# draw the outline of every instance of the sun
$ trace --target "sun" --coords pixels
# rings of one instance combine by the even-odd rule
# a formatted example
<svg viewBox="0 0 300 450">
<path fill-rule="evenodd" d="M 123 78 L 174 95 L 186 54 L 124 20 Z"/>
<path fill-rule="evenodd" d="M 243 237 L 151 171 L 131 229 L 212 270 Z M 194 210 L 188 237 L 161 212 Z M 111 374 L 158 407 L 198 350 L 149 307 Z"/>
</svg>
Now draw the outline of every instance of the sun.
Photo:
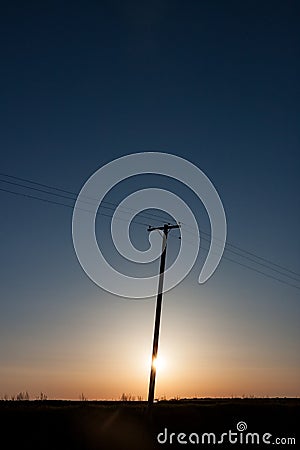
<svg viewBox="0 0 300 450">
<path fill-rule="evenodd" d="M 165 362 L 163 357 L 160 355 L 153 359 L 152 364 L 152 365 L 156 371 L 163 369 L 165 366 Z"/>
</svg>

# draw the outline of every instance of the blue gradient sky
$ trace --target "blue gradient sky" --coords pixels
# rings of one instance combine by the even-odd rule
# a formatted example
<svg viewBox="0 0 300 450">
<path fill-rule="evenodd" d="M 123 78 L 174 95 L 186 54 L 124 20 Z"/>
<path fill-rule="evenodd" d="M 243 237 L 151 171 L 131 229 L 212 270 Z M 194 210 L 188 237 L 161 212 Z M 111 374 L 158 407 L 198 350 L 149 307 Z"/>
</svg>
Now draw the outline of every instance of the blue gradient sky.
<svg viewBox="0 0 300 450">
<path fill-rule="evenodd" d="M 1 172 L 62 188 L 77 193 L 90 175 L 105 163 L 128 153 L 147 151 L 170 152 L 190 160 L 208 175 L 222 198 L 228 221 L 228 241 L 299 273 L 299 116 L 299 3 L 295 1 L 228 1 L 113 1 L 95 2 L 10 2 L 3 6 L 0 20 L 1 84 L 0 124 Z M 124 392 L 147 396 L 155 300 L 131 301 L 110 295 L 93 284 L 80 267 L 73 249 L 71 231 L 72 209 L 0 191 L 1 211 L 0 396 L 27 389 L 33 397 L 41 390 L 54 398 L 76 398 L 83 391 L 88 398 L 117 398 Z M 293 280 L 248 261 L 249 265 L 298 286 L 292 287 L 224 259 L 212 279 L 201 287 L 196 283 L 205 252 L 203 248 L 199 260 L 186 280 L 164 297 L 160 351 L 166 361 L 157 378 L 157 395 L 204 396 L 249 395 L 300 396 L 299 321 L 299 275 Z M 163 187 L 163 181 L 149 177 L 142 182 L 137 179 L 112 192 L 109 200 L 117 203 L 130 191 L 156 183 Z M 180 193 L 195 212 L 201 227 L 209 232 L 208 218 L 192 194 L 182 187 Z M 145 245 L 147 229 L 134 224 L 132 230 L 140 245 Z M 98 238 L 107 230 L 108 218 L 100 218 Z M 1 182 L 0 187 L 24 193 L 25 189 Z M 179 241 L 170 239 L 170 258 Z M 224 255 L 244 263 L 248 263 L 226 251 Z M 179 189 L 168 180 L 167 188 Z M 72 205 L 68 200 L 52 198 Z"/>
</svg>

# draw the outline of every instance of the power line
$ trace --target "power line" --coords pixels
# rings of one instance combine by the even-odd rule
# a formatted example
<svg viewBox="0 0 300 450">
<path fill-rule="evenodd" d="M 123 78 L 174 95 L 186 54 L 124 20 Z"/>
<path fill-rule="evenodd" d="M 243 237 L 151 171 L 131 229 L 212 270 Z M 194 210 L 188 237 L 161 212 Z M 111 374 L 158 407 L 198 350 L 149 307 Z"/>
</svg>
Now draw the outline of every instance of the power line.
<svg viewBox="0 0 300 450">
<path fill-rule="evenodd" d="M 59 194 L 28 186 L 17 183 L 10 182 L 6 180 L 0 180 L 0 181 L 33 190 L 48 194 L 62 197 L 71 200 L 75 200 L 77 197 L 77 193 L 53 186 L 46 184 L 41 183 L 31 180 L 11 175 L 10 174 L 0 173 L 0 176 L 4 176 L 12 179 L 22 181 L 50 189 L 56 190 L 70 195 L 75 196 L 75 199 L 69 197 L 63 196 Z M 226 250 L 233 253 L 235 252 L 227 247 L 231 247 L 237 250 L 260 260 L 267 264 L 270 264 L 276 267 L 299 277 L 300 277 L 300 274 L 292 270 L 254 253 L 231 243 L 227 241 L 226 244 Z M 139 214 L 139 216 L 148 219 L 153 219 L 166 220 L 166 217 L 158 214 L 144 212 Z M 100 207 L 111 210 L 114 210 L 118 204 L 103 200 Z M 139 211 L 132 208 L 124 208 L 123 206 L 122 210 L 127 213 L 126 209 L 137 212 Z M 189 224 L 183 222 L 180 224 L 185 227 L 192 228 Z M 237 255 L 243 258 L 251 260 L 250 258 L 242 254 L 240 256 L 237 252 Z M 281 273 L 281 272 L 266 265 L 265 266 L 276 272 Z M 201 233 L 210 237 L 210 233 L 204 232 L 206 231 L 201 231 Z M 264 264 L 253 260 L 253 262 L 258 264 L 264 267 Z M 286 274 L 281 274 L 288 277 L 297 281 L 295 278 L 290 276 Z M 87 201 L 81 201 L 88 204 L 94 204 Z M 188 230 L 186 230 L 189 234 L 196 235 Z M 104 203 L 112 206 L 106 206 L 102 204 Z M 95 200 L 97 199 L 88 198 L 91 200 Z"/>
<path fill-rule="evenodd" d="M 73 195 L 75 195 L 76 194 L 72 192 L 67 190 L 52 186 L 45 184 L 40 183 L 35 181 L 23 178 L 11 175 L 10 174 L 0 173 L 0 176 L 4 176 L 10 178 L 22 181 L 36 185 L 44 187 L 66 193 Z"/>
<path fill-rule="evenodd" d="M 60 196 L 67 199 L 72 200 L 77 200 L 78 193 L 59 188 L 27 179 L 6 174 L 0 172 L 0 176 L 4 176 L 13 179 L 21 181 L 50 189 L 56 190 L 73 196 L 74 198 L 69 197 L 59 194 L 47 191 L 22 184 L 5 180 L 0 180 L 2 182 L 14 185 L 28 189 L 37 191 L 56 196 Z M 104 200 L 101 202 L 101 206 L 107 209 L 114 210 L 118 204 L 108 201 Z M 166 217 L 158 214 L 143 212 L 145 213 L 140 213 L 140 216 L 147 218 L 146 214 L 150 216 L 150 218 L 155 217 L 161 219 L 166 220 Z M 82 200 L 81 201 L 88 204 L 95 205 L 95 200 L 97 203 L 97 200 L 90 197 L 86 197 L 87 199 L 94 200 L 94 202 L 90 202 Z M 138 212 L 138 210 L 131 208 L 127 207 L 125 208 L 129 210 Z M 103 203 L 112 206 L 110 207 L 106 206 L 102 206 Z M 126 210 L 124 207 L 120 209 Z"/>
<path fill-rule="evenodd" d="M 3 173 L 0 173 L 1 176 L 21 181 L 50 189 L 56 190 L 60 192 L 63 192 L 69 195 L 75 196 L 75 199 L 41 189 L 35 188 L 17 183 L 12 182 L 5 180 L 0 180 L 2 182 L 37 191 L 47 194 L 58 196 L 60 196 L 69 200 L 75 200 L 78 194 L 74 192 L 70 191 L 46 184 L 41 183 L 31 180 Z M 267 264 L 265 264 L 255 261 L 244 255 L 236 253 L 239 256 L 262 266 L 264 266 L 276 272 L 281 273 L 281 272 L 267 265 L 270 264 L 276 267 L 299 277 L 300 277 L 300 274 L 290 269 L 261 256 L 242 248 L 227 241 L 226 244 L 226 250 L 235 253 L 235 252 L 227 247 L 231 247 L 239 251 L 258 259 Z M 148 219 L 154 219 L 166 220 L 166 217 L 158 214 L 144 212 L 139 214 L 139 216 Z M 100 207 L 111 210 L 114 210 L 118 203 L 115 203 L 103 200 Z M 193 228 L 189 224 L 182 222 L 183 227 Z M 210 237 L 210 233 L 201 230 L 201 233 Z M 299 281 L 287 274 L 281 274 L 283 275 L 297 281 Z M 129 210 L 138 212 L 139 211 L 132 208 L 125 208 Z M 94 204 L 94 203 L 82 200 L 83 203 Z M 195 235 L 195 234 L 188 230 L 185 230 L 189 233 Z M 128 214 L 123 206 L 122 210 Z M 112 206 L 106 206 L 102 203 L 109 205 Z M 96 199 L 88 199 L 96 201 Z"/>
<path fill-rule="evenodd" d="M 273 262 L 252 252 L 251 252 L 233 244 L 227 241 L 226 240 L 226 245 L 225 250 L 230 252 L 235 253 L 239 256 L 250 260 L 260 265 L 265 265 L 263 264 L 258 262 L 242 254 L 235 252 L 227 247 L 232 247 L 240 251 L 250 255 L 265 262 L 281 269 L 287 272 L 289 272 L 299 277 L 300 277 L 300 274 L 294 271 L 283 266 Z M 211 234 L 204 231 L 201 231 L 201 233 L 210 237 L 212 235 Z M 188 230 L 186 230 L 186 232 L 194 236 L 198 236 L 196 234 Z M 182 221 L 182 225 L 186 226 L 190 228 L 193 228 L 188 225 L 189 224 L 184 224 Z M 270 267 L 266 266 L 272 270 L 277 271 L 277 270 Z M 290 275 L 284 274 L 284 276 L 288 276 Z M 204 239 L 205 240 L 206 239 L 202 237 L 202 239 Z M 216 240 L 218 240 L 217 237 Z M 291 278 L 294 279 L 296 278 Z"/>
<path fill-rule="evenodd" d="M 293 274 L 300 276 L 300 275 L 284 267 L 274 263 L 259 256 L 247 251 L 227 242 L 227 246 L 226 250 L 250 261 L 274 271 L 282 275 L 292 279 L 298 281 L 295 277 L 285 274 L 278 270 L 268 266 L 268 265 L 252 259 L 227 247 L 230 246 L 253 256 L 262 260 L 266 261 L 271 264 Z M 56 196 L 70 200 L 74 201 L 76 200 L 64 195 L 51 192 L 18 183 L 5 180 L 0 180 L 1 181 L 9 184 L 43 193 L 52 195 Z M 66 193 L 70 195 L 76 196 L 76 194 L 70 191 L 69 191 L 44 184 L 35 182 L 31 180 L 26 179 L 5 174 L 0 174 L 0 175 L 9 177 L 14 179 L 18 179 L 26 182 L 45 187 L 49 189 L 55 189 Z M 102 205 L 105 201 L 101 203 L 100 207 L 111 210 L 115 210 L 112 206 L 108 206 Z M 158 215 L 148 213 L 150 217 L 163 217 Z M 143 217 L 149 219 L 149 217 L 144 214 L 140 213 L 140 217 Z M 111 205 L 117 206 L 117 204 L 110 202 L 106 202 Z M 95 204 L 91 202 L 83 201 L 84 203 L 89 204 Z M 210 236 L 210 234 L 202 231 L 203 234 Z M 32 198 L 41 199 L 38 197 L 30 196 Z M 189 233 L 193 235 L 191 231 L 185 230 Z M 61 204 L 57 202 L 53 202 L 51 203 Z M 188 224 L 184 225 L 191 228 Z M 48 202 L 50 201 L 45 199 L 43 200 Z M 10 193 L 14 193 L 12 190 Z M 29 197 L 29 195 L 25 195 Z M 109 217 L 109 215 L 105 215 Z M 128 213 L 127 211 L 124 212 Z"/>
<path fill-rule="evenodd" d="M 243 255 L 229 248 L 226 248 L 225 246 L 225 251 L 231 252 L 232 253 L 238 256 L 248 260 L 254 263 L 267 268 L 268 269 L 280 274 L 293 280 L 299 282 L 300 280 L 288 274 L 285 274 L 278 270 L 267 265 L 267 264 L 257 261 L 249 256 Z M 210 242 L 210 240 L 205 238 L 206 237 L 202 237 L 203 240 L 207 242 Z"/>
<path fill-rule="evenodd" d="M 224 254 L 221 258 L 226 260 L 239 265 L 246 268 L 266 276 L 267 277 L 268 277 L 297 289 L 300 289 L 300 287 L 294 284 L 287 281 L 281 279 L 272 275 L 259 270 L 251 266 L 244 264 L 225 255 Z M 185 240 L 186 243 L 193 246 L 195 245 L 195 242 L 190 242 L 192 241 Z M 209 248 L 200 247 L 204 250 L 208 252 Z M 205 241 L 209 242 L 211 241 L 207 240 Z M 286 276 L 287 275 L 281 274 L 282 275 Z"/>
<path fill-rule="evenodd" d="M 279 278 L 261 271 L 251 266 L 244 264 L 240 262 L 227 257 L 225 254 L 222 258 L 237 264 L 241 266 L 256 272 L 261 274 L 265 276 L 280 282 L 284 284 L 288 285 L 292 287 L 300 290 L 300 287 Z"/>
<path fill-rule="evenodd" d="M 53 192 L 51 192 L 41 189 L 24 185 L 23 185 L 19 183 L 12 182 L 5 180 L 0 180 L 0 182 L 3 182 L 12 185 L 28 189 L 47 194 L 66 199 L 76 202 L 76 198 L 67 197 L 67 196 Z M 100 207 L 106 209 L 113 210 L 114 212 L 115 208 L 114 207 L 102 205 L 105 202 L 101 202 Z M 80 200 L 80 202 L 87 204 L 94 205 L 95 207 L 95 202 L 83 201 L 85 200 Z M 130 212 L 125 211 L 124 212 L 128 214 Z"/>
<path fill-rule="evenodd" d="M 21 196 L 28 198 L 42 201 L 48 203 L 62 206 L 67 207 L 73 209 L 74 206 L 39 197 L 28 194 L 17 192 L 11 191 L 6 189 L 0 188 L 0 192 L 1 191 L 16 195 Z M 300 289 L 299 287 L 293 284 L 278 278 L 247 265 L 241 263 L 237 261 L 227 257 L 223 254 L 223 258 L 224 258 L 232 262 L 249 269 L 259 273 L 273 279 L 297 289 Z M 137 221 L 133 219 L 137 225 L 149 226 L 146 223 Z M 102 215 L 111 218 L 112 216 L 108 214 L 98 212 Z M 128 220 L 118 217 L 117 220 L 127 221 Z M 84 211 L 92 213 L 88 210 L 83 210 L 82 208 L 78 208 Z M 194 242 L 189 244 L 194 245 Z M 210 240 L 205 240 L 208 241 Z"/>
<path fill-rule="evenodd" d="M 264 263 L 257 261 L 249 256 L 243 255 L 229 248 L 225 247 L 225 251 L 230 252 L 240 257 L 248 260 L 256 264 L 264 267 L 275 272 L 280 274 L 281 275 L 291 279 L 297 282 L 300 282 L 300 280 L 288 274 L 282 272 L 272 267 L 271 267 Z M 210 239 L 204 238 L 206 237 L 201 237 L 201 240 L 203 240 L 209 243 L 210 243 Z M 195 245 L 195 243 L 189 242 L 191 245 Z M 210 235 L 207 233 L 203 232 L 203 234 L 205 234 Z M 191 235 L 195 235 L 194 233 L 190 233 Z M 187 229 L 186 232 L 188 232 Z"/>
<path fill-rule="evenodd" d="M 65 203 L 57 202 L 53 200 L 43 198 L 19 192 L 12 191 L 4 188 L 0 188 L 1 191 L 41 201 L 71 208 L 73 209 L 75 205 L 70 205 Z M 274 268 L 270 267 L 266 264 L 254 260 L 254 259 L 236 252 L 232 249 L 226 248 L 226 250 L 236 255 L 249 260 L 254 263 L 276 272 L 283 276 L 290 278 L 296 281 L 300 281 L 295 278 Z M 17 183 L 9 182 L 6 180 L 0 180 L 19 187 L 31 189 L 43 193 L 55 195 L 59 197 L 74 201 L 77 200 L 59 194 L 53 193 L 40 189 L 31 187 Z M 300 276 L 299 274 L 272 262 L 251 252 L 241 249 L 233 244 L 227 243 L 230 246 L 253 256 L 259 259 L 264 260 L 275 266 L 282 268 L 284 270 Z M 269 277 L 290 285 L 295 288 L 296 286 L 259 270 L 241 263 L 235 260 L 232 260 L 227 257 L 225 258 L 229 260 L 250 269 L 263 274 Z M 46 185 L 21 178 L 21 180 L 52 189 L 65 192 L 72 195 L 76 195 L 75 193 Z M 135 224 L 146 226 L 150 223 L 141 222 L 133 218 Z M 99 214 L 111 218 L 112 216 L 99 211 Z M 163 217 L 153 214 L 148 213 L 151 217 Z M 117 220 L 121 220 L 125 221 L 127 220 L 117 216 Z M 112 211 L 112 207 L 101 206 Z M 138 214 L 142 217 L 149 219 L 146 215 Z M 201 238 L 209 243 L 211 241 L 203 237 Z M 3 174 L 1 174 L 13 178 L 20 178 Z M 195 234 L 187 230 L 185 230 L 193 236 Z M 118 206 L 115 203 L 109 202 L 111 205 Z M 84 211 L 91 212 L 91 211 L 80 208 L 78 208 Z M 202 232 L 204 234 L 210 236 L 210 233 Z"/>
<path fill-rule="evenodd" d="M 18 192 L 11 191 L 0 187 L 0 191 L 6 192 L 12 194 L 25 197 L 28 198 L 42 201 L 48 203 L 62 206 L 74 209 L 74 205 L 70 205 L 39 197 L 28 194 L 26 194 Z M 134 219 L 133 217 L 133 221 L 137 224 L 145 226 L 149 226 L 149 223 L 140 222 Z M 107 214 L 98 212 L 97 214 L 100 214 L 107 217 L 112 218 L 112 215 Z M 128 222 L 127 221 L 127 219 L 124 219 L 120 217 L 116 217 L 116 220 L 120 220 Z M 83 209 L 84 208 L 77 208 L 80 210 L 87 212 L 92 213 L 92 211 Z"/>
</svg>

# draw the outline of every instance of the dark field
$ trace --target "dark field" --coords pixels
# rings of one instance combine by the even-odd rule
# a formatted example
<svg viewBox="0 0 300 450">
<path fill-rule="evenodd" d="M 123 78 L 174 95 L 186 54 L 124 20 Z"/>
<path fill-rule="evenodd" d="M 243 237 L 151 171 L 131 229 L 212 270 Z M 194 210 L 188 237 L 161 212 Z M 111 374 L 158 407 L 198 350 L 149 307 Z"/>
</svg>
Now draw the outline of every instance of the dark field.
<svg viewBox="0 0 300 450">
<path fill-rule="evenodd" d="M 168 401 L 155 403 L 151 411 L 147 411 L 146 402 L 110 402 L 42 401 L 0 401 L 0 418 L 2 441 L 1 449 L 10 449 L 53 450 L 60 449 L 87 449 L 144 450 L 156 448 L 207 448 L 234 449 L 270 448 L 269 444 L 262 442 L 262 438 L 265 433 L 270 433 L 265 439 L 275 448 L 300 448 L 300 399 L 276 399 L 207 399 Z M 242 421 L 247 424 L 247 430 L 231 435 L 231 441 L 238 439 L 238 443 L 230 443 L 228 434 L 223 437 L 223 442 L 219 443 L 222 433 L 237 433 L 237 423 Z M 157 435 L 167 429 L 167 443 L 158 444 Z M 251 443 L 253 438 L 256 443 L 258 437 L 247 437 L 249 443 L 245 443 L 246 433 L 258 433 L 260 445 Z M 214 433 L 217 441 L 213 446 L 213 436 L 209 437 L 211 444 L 207 441 L 208 437 L 204 435 L 204 444 L 202 440 L 202 433 Z M 275 442 L 276 438 L 284 438 L 277 446 Z M 296 444 L 289 443 L 288 438 L 295 438 Z M 187 444 L 177 442 L 179 433 L 185 433 L 178 438 Z M 196 441 L 197 436 L 190 434 L 195 432 L 199 437 L 199 444 Z M 7 445 L 2 444 L 6 436 Z M 160 440 L 165 441 L 165 433 Z"/>
</svg>

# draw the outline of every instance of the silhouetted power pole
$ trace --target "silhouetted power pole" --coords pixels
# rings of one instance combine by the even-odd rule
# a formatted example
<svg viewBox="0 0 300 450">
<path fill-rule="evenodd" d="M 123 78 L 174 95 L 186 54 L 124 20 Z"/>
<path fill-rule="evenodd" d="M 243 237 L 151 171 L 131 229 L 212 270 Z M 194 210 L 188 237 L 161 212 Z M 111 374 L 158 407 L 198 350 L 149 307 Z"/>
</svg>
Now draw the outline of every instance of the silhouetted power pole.
<svg viewBox="0 0 300 450">
<path fill-rule="evenodd" d="M 152 406 L 154 399 L 155 384 L 156 372 L 156 367 L 155 363 L 157 358 L 159 337 L 160 323 L 162 304 L 163 285 L 164 279 L 165 266 L 166 258 L 167 242 L 167 238 L 169 230 L 175 228 L 179 228 L 181 225 L 175 225 L 165 224 L 161 227 L 153 227 L 149 226 L 148 231 L 158 230 L 162 230 L 163 232 L 162 252 L 161 255 L 160 268 L 158 290 L 156 306 L 155 324 L 154 328 L 153 347 L 151 368 L 150 377 L 148 399 L 148 406 Z"/>
</svg>

